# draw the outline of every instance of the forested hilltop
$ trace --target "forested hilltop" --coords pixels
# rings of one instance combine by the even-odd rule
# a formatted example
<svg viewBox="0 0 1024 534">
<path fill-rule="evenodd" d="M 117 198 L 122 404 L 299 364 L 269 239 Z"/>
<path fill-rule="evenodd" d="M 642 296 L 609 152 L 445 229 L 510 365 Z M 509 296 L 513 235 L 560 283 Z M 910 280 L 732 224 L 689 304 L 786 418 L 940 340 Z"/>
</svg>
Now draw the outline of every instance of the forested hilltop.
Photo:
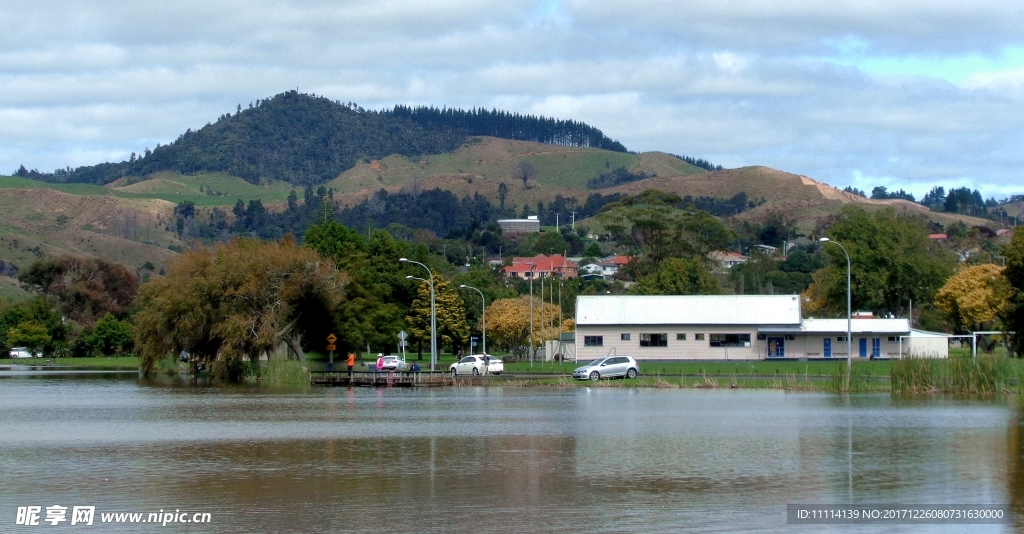
<svg viewBox="0 0 1024 534">
<path fill-rule="evenodd" d="M 238 176 L 255 185 L 270 180 L 280 180 L 303 186 L 320 184 L 351 168 L 360 160 L 379 159 L 394 154 L 410 157 L 450 152 L 459 146 L 467 136 L 479 135 L 568 146 L 590 147 L 625 152 L 625 146 L 608 138 L 599 130 L 583 123 L 500 111 L 448 109 L 396 106 L 393 110 L 374 111 L 318 96 L 289 91 L 265 100 L 258 100 L 245 108 L 239 105 L 235 114 L 223 114 L 216 122 L 194 131 L 189 129 L 174 142 L 137 155 L 133 153 L 128 161 L 64 169 L 46 173 L 19 168 L 16 175 L 48 182 L 106 184 L 122 177 L 143 177 L 159 171 L 175 171 L 185 174 L 216 171 Z"/>
</svg>

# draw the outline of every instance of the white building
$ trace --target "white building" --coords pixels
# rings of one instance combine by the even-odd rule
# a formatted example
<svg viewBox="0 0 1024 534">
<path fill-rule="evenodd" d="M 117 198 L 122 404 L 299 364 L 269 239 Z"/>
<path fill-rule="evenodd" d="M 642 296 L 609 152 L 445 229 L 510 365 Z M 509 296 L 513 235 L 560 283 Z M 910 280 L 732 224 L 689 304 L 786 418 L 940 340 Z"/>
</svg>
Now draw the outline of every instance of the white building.
<svg viewBox="0 0 1024 534">
<path fill-rule="evenodd" d="M 847 358 L 847 321 L 843 319 L 801 319 L 800 298 L 796 295 L 636 296 L 578 296 L 576 310 L 576 346 L 578 359 L 582 361 L 613 354 L 629 355 L 642 360 L 757 360 L 771 358 Z M 873 318 L 852 320 L 853 358 L 896 358 L 912 352 L 928 352 L 940 357 L 949 355 L 943 341 L 912 334 L 908 319 L 886 319 Z"/>
</svg>

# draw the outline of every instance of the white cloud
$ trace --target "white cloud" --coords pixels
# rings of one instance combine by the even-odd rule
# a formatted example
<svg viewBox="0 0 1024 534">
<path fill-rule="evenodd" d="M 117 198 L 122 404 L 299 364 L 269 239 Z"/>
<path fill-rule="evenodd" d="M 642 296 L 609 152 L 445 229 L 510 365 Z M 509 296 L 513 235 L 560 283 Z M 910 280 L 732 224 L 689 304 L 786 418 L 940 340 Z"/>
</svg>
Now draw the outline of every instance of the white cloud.
<svg viewBox="0 0 1024 534">
<path fill-rule="evenodd" d="M 1017 172 L 1024 164 L 1019 148 L 1024 132 L 1024 52 L 1024 4 L 993 0 L 955 1 L 807 0 L 785 2 L 645 0 L 623 3 L 576 0 L 286 1 L 282 0 L 127 2 L 121 0 L 37 1 L 7 0 L 0 9 L 0 133 L 0 173 L 23 164 L 43 170 L 116 159 L 174 139 L 187 128 L 197 128 L 242 104 L 294 88 L 375 109 L 398 103 L 496 108 L 586 121 L 634 150 L 658 150 L 701 157 L 727 165 L 763 164 L 841 185 L 853 180 L 915 191 L 957 184 L 993 191 L 1023 191 Z"/>
</svg>

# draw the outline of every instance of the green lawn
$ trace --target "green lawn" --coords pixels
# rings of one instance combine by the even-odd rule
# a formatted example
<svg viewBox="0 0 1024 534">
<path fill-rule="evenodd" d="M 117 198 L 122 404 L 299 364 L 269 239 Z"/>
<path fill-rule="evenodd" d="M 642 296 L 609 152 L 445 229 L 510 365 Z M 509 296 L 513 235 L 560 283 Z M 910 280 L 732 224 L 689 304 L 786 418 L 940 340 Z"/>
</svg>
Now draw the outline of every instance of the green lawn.
<svg viewBox="0 0 1024 534">
<path fill-rule="evenodd" d="M 138 357 L 128 356 L 130 357 L 100 357 L 78 358 L 45 358 L 23 359 L 6 359 L 0 360 L 0 364 L 7 365 L 23 365 L 65 367 L 87 368 L 101 370 L 138 370 L 140 361 Z"/>
</svg>

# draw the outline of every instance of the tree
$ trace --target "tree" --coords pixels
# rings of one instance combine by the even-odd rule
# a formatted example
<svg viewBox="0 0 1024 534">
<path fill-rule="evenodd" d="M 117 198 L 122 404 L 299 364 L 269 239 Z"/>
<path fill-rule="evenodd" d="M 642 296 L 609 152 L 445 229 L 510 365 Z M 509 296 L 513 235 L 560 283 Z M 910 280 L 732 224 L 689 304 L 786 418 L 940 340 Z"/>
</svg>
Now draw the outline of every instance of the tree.
<svg viewBox="0 0 1024 534">
<path fill-rule="evenodd" d="M 500 182 L 497 189 L 497 194 L 500 204 L 500 209 L 503 211 L 505 207 L 505 204 L 508 193 L 508 186 L 504 182 Z"/>
<path fill-rule="evenodd" d="M 313 330 L 322 318 L 332 316 L 345 280 L 331 261 L 322 259 L 315 251 L 298 247 L 293 238 L 287 237 L 278 244 L 239 238 L 214 249 L 201 248 L 184 253 L 170 266 L 166 278 L 148 281 L 140 290 L 138 300 L 139 311 L 134 317 L 136 323 L 135 342 L 140 351 L 142 369 L 148 372 L 159 359 L 184 349 L 193 354 L 192 363 L 216 360 L 216 375 L 227 378 L 237 378 L 243 356 L 255 361 L 261 354 L 271 354 L 282 342 L 301 360 L 305 358 L 301 346 L 302 335 Z"/>
<path fill-rule="evenodd" d="M 902 315 L 913 301 L 915 305 L 933 302 L 935 294 L 952 272 L 955 261 L 948 252 L 928 238 L 927 221 L 922 217 L 909 214 L 898 214 L 894 208 L 881 209 L 872 214 L 856 206 L 846 206 L 828 233 L 831 238 L 844 246 L 849 253 L 852 269 L 851 279 L 853 308 Z M 838 246 L 826 244 L 822 249 L 829 261 L 828 266 L 814 274 L 814 281 L 805 293 L 805 312 L 811 315 L 843 316 L 846 310 L 847 261 L 843 251 Z"/>
<path fill-rule="evenodd" d="M 62 314 L 80 323 L 90 325 L 98 318 L 109 312 L 118 317 L 126 317 L 136 294 L 138 283 L 138 277 L 124 266 L 102 258 L 86 258 L 69 255 L 40 259 L 27 269 L 19 273 L 19 282 L 27 289 L 56 299 Z"/>
<path fill-rule="evenodd" d="M 1006 266 L 1003 274 L 1011 289 L 1008 306 L 1003 310 L 1003 322 L 1007 330 L 1015 332 L 1011 337 L 1011 348 L 1018 357 L 1024 357 L 1024 232 L 1018 228 L 1009 244 L 1003 247 L 1002 252 L 1006 259 Z"/>
<path fill-rule="evenodd" d="M 661 262 L 670 257 L 691 258 L 706 262 L 708 252 L 723 249 L 736 238 L 736 234 L 708 212 L 697 210 L 680 210 L 673 206 L 682 200 L 676 195 L 649 190 L 636 197 L 628 197 L 618 202 L 606 205 L 597 218 L 612 235 L 618 245 L 637 256 L 637 260 L 630 263 L 627 268 L 636 279 L 656 271 Z"/>
<path fill-rule="evenodd" d="M 469 328 L 466 318 L 465 303 L 451 282 L 432 270 L 435 296 L 435 312 L 437 332 L 438 353 L 445 344 L 451 347 L 453 354 L 458 347 L 467 343 L 469 338 Z M 431 321 L 430 286 L 428 282 L 421 282 L 406 320 L 411 329 L 410 333 L 415 340 L 429 341 Z"/>
<path fill-rule="evenodd" d="M 719 285 L 712 276 L 705 263 L 697 259 L 669 258 L 662 262 L 654 273 L 640 278 L 632 289 L 632 293 L 642 295 L 691 295 L 714 294 L 720 293 Z"/>
<path fill-rule="evenodd" d="M 495 300 L 486 310 L 486 319 L 489 343 L 493 343 L 510 351 L 514 360 L 521 359 L 529 354 L 530 328 L 530 296 L 526 295 L 520 297 Z M 543 338 L 551 339 L 570 325 L 563 321 L 554 331 L 542 322 L 542 317 L 561 317 L 561 311 L 559 307 L 541 301 L 538 297 L 534 297 L 533 306 L 533 330 L 535 343 L 539 343 Z"/>
<path fill-rule="evenodd" d="M 108 313 L 97 322 L 90 340 L 91 345 L 105 355 L 110 355 L 130 353 L 134 345 L 132 325 L 127 321 L 121 321 L 115 318 L 112 313 Z"/>
<path fill-rule="evenodd" d="M 987 329 L 1008 304 L 1010 293 L 1009 283 L 1002 274 L 1003 268 L 992 264 L 983 264 L 963 268 L 948 279 L 936 295 L 935 300 L 936 307 L 943 312 L 960 333 Z"/>
<path fill-rule="evenodd" d="M 36 321 L 31 320 L 20 323 L 17 327 L 9 329 L 7 333 L 8 343 L 12 346 L 24 346 L 31 349 L 36 352 L 41 352 L 47 344 L 51 343 L 51 337 L 48 333 L 46 325 Z"/>
<path fill-rule="evenodd" d="M 512 172 L 512 177 L 523 182 L 523 189 L 531 189 L 529 181 L 537 175 L 537 171 L 533 164 L 525 160 L 519 160 L 513 165 Z"/>
</svg>

